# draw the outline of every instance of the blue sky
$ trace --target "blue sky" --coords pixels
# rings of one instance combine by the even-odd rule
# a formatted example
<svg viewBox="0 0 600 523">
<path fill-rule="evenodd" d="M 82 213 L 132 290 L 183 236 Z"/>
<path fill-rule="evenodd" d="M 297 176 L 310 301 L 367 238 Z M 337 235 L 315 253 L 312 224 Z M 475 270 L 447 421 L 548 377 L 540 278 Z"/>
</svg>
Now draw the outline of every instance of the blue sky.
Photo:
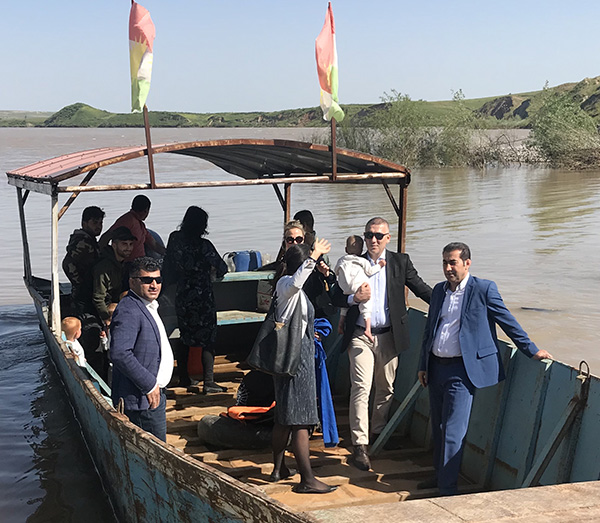
<svg viewBox="0 0 600 523">
<path fill-rule="evenodd" d="M 416 99 L 435 100 L 451 99 L 452 92 L 461 88 L 467 98 L 539 90 L 547 80 L 551 86 L 600 75 L 600 38 L 597 27 L 600 16 L 599 1 L 473 1 L 333 0 L 340 70 L 340 103 L 375 103 L 392 89 Z M 319 94 L 314 55 L 314 41 L 323 23 L 328 2 L 320 0 L 141 0 L 141 4 L 149 10 L 156 26 L 152 85 L 147 104 L 149 109 L 197 112 L 276 110 L 318 105 Z M 0 42 L 2 70 L 0 77 L 0 109 L 54 111 L 78 101 L 113 112 L 129 112 L 130 106 L 128 31 L 129 0 L 30 0 L 26 2 L 0 1 Z"/>
</svg>

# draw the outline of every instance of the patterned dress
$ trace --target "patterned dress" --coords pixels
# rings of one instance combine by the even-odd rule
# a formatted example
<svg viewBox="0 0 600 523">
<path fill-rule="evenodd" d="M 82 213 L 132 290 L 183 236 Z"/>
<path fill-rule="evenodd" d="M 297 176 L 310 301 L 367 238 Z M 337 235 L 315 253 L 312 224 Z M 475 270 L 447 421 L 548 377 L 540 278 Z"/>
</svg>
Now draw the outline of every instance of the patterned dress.
<svg viewBox="0 0 600 523">
<path fill-rule="evenodd" d="M 278 424 L 289 426 L 294 425 L 316 425 L 319 421 L 317 407 L 317 398 L 315 368 L 314 322 L 314 308 L 301 288 L 316 266 L 313 259 L 309 257 L 293 276 L 283 276 L 278 282 L 276 288 L 278 302 L 276 314 L 278 321 L 287 321 L 299 300 L 302 308 L 303 324 L 303 331 L 300 361 L 300 365 L 296 376 L 290 377 L 274 376 L 276 406 L 275 411 L 275 419 Z"/>
<path fill-rule="evenodd" d="M 227 266 L 211 242 L 204 238 L 188 238 L 180 231 L 175 231 L 169 236 L 164 265 L 165 276 L 170 280 L 176 282 L 177 286 L 175 305 L 181 339 L 185 345 L 207 348 L 215 341 L 217 324 L 215 303 L 210 273 L 214 272 L 217 278 L 222 277 L 227 271 Z"/>
</svg>

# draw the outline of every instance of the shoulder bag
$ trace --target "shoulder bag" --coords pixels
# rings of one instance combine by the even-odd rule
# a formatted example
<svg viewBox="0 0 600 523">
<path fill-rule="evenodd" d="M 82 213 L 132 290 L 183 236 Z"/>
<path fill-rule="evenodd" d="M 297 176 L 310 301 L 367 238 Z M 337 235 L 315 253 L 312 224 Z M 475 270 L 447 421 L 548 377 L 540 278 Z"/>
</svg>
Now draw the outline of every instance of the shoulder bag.
<svg viewBox="0 0 600 523">
<path fill-rule="evenodd" d="M 275 295 L 268 313 L 259 331 L 251 351 L 247 359 L 248 366 L 271 375 L 292 377 L 296 375 L 299 366 L 303 333 L 302 328 L 302 321 L 301 300 L 300 298 L 288 322 L 275 322 L 276 299 Z"/>
</svg>

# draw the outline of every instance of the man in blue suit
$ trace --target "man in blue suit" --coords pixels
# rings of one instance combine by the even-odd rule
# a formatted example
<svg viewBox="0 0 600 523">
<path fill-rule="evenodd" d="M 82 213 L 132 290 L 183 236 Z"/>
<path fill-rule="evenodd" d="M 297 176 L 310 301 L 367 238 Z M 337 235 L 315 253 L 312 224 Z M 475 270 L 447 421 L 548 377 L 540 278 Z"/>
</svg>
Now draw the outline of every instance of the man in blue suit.
<svg viewBox="0 0 600 523">
<path fill-rule="evenodd" d="M 113 365 L 112 395 L 113 403 L 116 408 L 122 398 L 124 405 L 124 412 L 131 422 L 166 442 L 166 398 L 164 390 L 171 378 L 174 360 L 168 337 L 157 310 L 162 281 L 159 262 L 153 258 L 142 257 L 134 260 L 131 265 L 129 275 L 130 291 L 119 303 L 114 312 L 110 327 L 111 337 L 110 354 Z"/>
<path fill-rule="evenodd" d="M 462 454 L 475 389 L 495 385 L 505 377 L 496 334 L 496 324 L 500 327 L 523 353 L 536 360 L 553 358 L 547 351 L 538 349 L 518 323 L 505 305 L 494 282 L 470 276 L 471 255 L 469 247 L 463 243 L 450 243 L 443 248 L 443 269 L 447 282 L 438 283 L 433 290 L 425 329 L 418 377 L 423 387 L 429 386 L 429 391 L 436 477 L 419 484 L 419 488 L 432 488 L 437 485 L 442 495 L 456 494 Z"/>
</svg>

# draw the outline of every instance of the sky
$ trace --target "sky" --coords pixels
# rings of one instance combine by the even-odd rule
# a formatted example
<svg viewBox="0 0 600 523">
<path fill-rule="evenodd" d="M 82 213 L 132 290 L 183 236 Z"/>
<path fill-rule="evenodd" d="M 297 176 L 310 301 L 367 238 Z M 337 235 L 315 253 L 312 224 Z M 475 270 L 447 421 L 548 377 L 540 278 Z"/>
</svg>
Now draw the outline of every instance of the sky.
<svg viewBox="0 0 600 523">
<path fill-rule="evenodd" d="M 600 16 L 600 1 L 529 0 L 494 2 L 487 0 L 423 0 L 419 2 L 400 0 L 333 0 L 332 5 L 335 17 L 339 63 L 339 95 L 341 103 L 378 103 L 386 93 L 397 92 L 428 101 L 451 99 L 453 91 L 462 90 L 467 99 L 539 90 L 548 82 L 551 86 L 600 75 L 600 38 L 597 27 Z M 150 110 L 213 112 L 272 111 L 319 105 L 319 91 L 314 54 L 314 40 L 322 28 L 328 3 L 321 0 L 143 0 L 139 3 L 149 10 L 156 28 L 152 82 L 147 104 Z M 26 2 L 0 0 L 0 110 L 55 111 L 79 101 L 103 110 L 125 113 L 130 111 L 128 28 L 130 0 L 30 0 Z"/>
</svg>

